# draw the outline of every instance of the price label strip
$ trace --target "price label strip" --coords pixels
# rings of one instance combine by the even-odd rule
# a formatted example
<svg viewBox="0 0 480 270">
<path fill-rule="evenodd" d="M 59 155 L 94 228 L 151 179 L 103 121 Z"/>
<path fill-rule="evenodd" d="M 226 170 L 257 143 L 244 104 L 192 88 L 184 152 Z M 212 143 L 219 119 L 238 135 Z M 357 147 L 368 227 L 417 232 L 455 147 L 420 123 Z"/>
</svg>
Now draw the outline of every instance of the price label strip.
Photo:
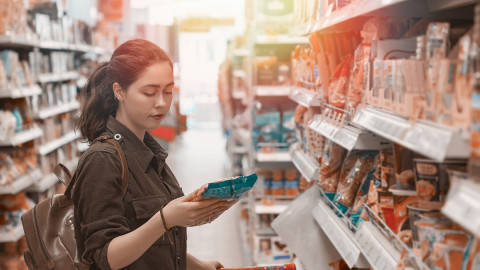
<svg viewBox="0 0 480 270">
<path fill-rule="evenodd" d="M 377 229 L 369 222 L 363 222 L 355 235 L 355 237 L 360 247 L 362 252 L 365 256 L 367 260 L 370 264 L 375 270 L 395 270 L 397 265 L 397 260 L 394 258 L 392 256 L 380 242 L 380 237 L 384 237 L 378 233 L 378 235 L 372 231 Z M 396 256 L 400 256 L 397 253 Z"/>
<path fill-rule="evenodd" d="M 354 267 L 358 260 L 360 255 L 360 251 L 354 238 L 353 233 L 349 231 L 345 224 L 321 201 L 320 201 L 316 207 L 312 210 L 312 214 L 315 219 L 337 250 L 342 257 L 350 268 Z"/>
<path fill-rule="evenodd" d="M 480 199 L 478 194 L 480 194 L 480 184 L 476 183 L 471 180 L 456 180 L 458 181 L 453 181 L 445 204 L 441 211 L 450 218 L 461 225 L 472 233 L 477 237 L 480 237 L 480 214 Z"/>
</svg>

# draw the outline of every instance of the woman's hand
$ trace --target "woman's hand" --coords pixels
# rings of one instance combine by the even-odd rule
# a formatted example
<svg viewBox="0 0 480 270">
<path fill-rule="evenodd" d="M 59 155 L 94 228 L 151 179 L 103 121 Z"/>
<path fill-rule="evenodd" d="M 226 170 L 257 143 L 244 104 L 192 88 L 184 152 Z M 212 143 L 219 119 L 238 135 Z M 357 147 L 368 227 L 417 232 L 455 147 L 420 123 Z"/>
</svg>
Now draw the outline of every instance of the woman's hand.
<svg viewBox="0 0 480 270">
<path fill-rule="evenodd" d="M 217 199 L 213 199 L 194 201 L 198 191 L 195 191 L 187 195 L 176 199 L 167 204 L 164 208 L 163 211 L 166 223 L 168 228 L 175 226 L 196 226 L 205 224 L 211 222 L 231 206 L 228 201 Z"/>
<path fill-rule="evenodd" d="M 216 270 L 224 267 L 220 262 L 216 261 L 201 261 L 201 265 L 199 269 L 197 270 Z"/>
</svg>

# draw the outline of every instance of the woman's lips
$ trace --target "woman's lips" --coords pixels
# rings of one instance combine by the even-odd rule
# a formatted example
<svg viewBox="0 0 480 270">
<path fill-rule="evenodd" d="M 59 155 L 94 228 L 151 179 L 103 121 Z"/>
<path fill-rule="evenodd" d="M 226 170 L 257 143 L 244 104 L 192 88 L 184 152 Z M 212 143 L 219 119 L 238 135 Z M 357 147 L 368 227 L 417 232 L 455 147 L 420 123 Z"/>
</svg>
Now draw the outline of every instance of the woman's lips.
<svg viewBox="0 0 480 270">
<path fill-rule="evenodd" d="M 157 114 L 159 115 L 155 115 L 151 117 L 154 118 L 156 120 L 161 120 L 164 116 L 164 114 Z"/>
</svg>

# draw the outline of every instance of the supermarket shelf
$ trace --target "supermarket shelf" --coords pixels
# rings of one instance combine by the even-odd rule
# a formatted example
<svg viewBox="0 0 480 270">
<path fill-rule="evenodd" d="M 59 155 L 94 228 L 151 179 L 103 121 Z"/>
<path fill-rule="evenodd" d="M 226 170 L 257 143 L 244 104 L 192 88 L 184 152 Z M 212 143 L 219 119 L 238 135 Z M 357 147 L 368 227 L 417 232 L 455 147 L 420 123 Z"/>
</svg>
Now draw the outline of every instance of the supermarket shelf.
<svg viewBox="0 0 480 270">
<path fill-rule="evenodd" d="M 256 37 L 255 44 L 261 45 L 282 44 L 288 45 L 289 44 L 293 45 L 298 44 L 309 44 L 309 41 L 307 37 L 294 36 L 282 35 L 257 35 Z"/>
<path fill-rule="evenodd" d="M 240 209 L 236 209 L 236 217 L 238 221 L 239 222 L 235 222 L 238 224 L 239 235 L 244 255 L 244 261 L 245 265 L 252 265 L 253 263 L 253 257 L 252 250 L 248 245 L 248 236 L 250 232 L 249 231 L 247 225 L 248 225 L 246 220 L 243 220 L 240 216 Z"/>
<path fill-rule="evenodd" d="M 314 218 L 320 226 L 350 268 L 356 266 L 360 268 L 368 268 L 369 265 L 362 256 L 361 251 L 352 231 L 347 226 L 330 208 L 326 203 L 321 200 L 319 200 L 317 205 L 313 208 L 312 213 Z"/>
<path fill-rule="evenodd" d="M 320 106 L 323 104 L 322 103 L 319 97 L 313 92 L 307 89 L 298 87 L 294 87 L 291 91 L 289 97 L 294 101 L 301 105 L 305 106 L 306 107 L 316 106 Z"/>
<path fill-rule="evenodd" d="M 297 150 L 293 150 L 296 149 L 296 144 L 295 144 L 291 146 L 291 150 L 290 152 L 291 158 L 295 166 L 300 172 L 309 182 L 313 181 L 317 181 L 319 176 L 319 164 L 310 157 L 305 153 L 303 151 Z"/>
<path fill-rule="evenodd" d="M 23 226 L 21 224 L 17 224 L 17 226 L 13 227 L 10 231 L 6 232 L 5 231 L 1 233 L 0 234 L 0 243 L 11 242 L 16 242 L 25 235 L 24 234 Z"/>
<path fill-rule="evenodd" d="M 275 151 L 277 152 L 269 153 L 265 153 L 257 152 L 256 155 L 255 162 L 255 166 L 256 168 L 267 169 L 283 169 L 294 168 L 290 155 L 288 151 Z"/>
<path fill-rule="evenodd" d="M 43 132 L 39 127 L 35 126 L 31 128 L 30 129 L 15 133 L 16 134 L 7 141 L 0 142 L 0 147 L 3 146 L 17 146 L 40 137 L 43 135 Z"/>
<path fill-rule="evenodd" d="M 375 226 L 369 222 L 362 222 L 359 227 L 355 235 L 356 242 L 358 243 L 365 257 L 371 266 L 376 270 L 395 270 L 399 260 L 400 260 L 400 253 L 396 250 L 385 236 L 381 234 Z"/>
<path fill-rule="evenodd" d="M 32 85 L 34 86 L 22 87 L 9 90 L 1 90 L 0 93 L 0 98 L 9 98 L 13 99 L 27 97 L 32 96 L 39 95 L 42 93 L 42 89 L 37 85 Z"/>
<path fill-rule="evenodd" d="M 58 73 L 54 73 L 40 74 L 38 77 L 38 81 L 41 83 L 58 82 L 62 81 L 75 80 L 79 78 L 80 74 L 76 71 L 69 71 L 67 72 Z"/>
<path fill-rule="evenodd" d="M 35 192 L 42 193 L 46 191 L 52 187 L 59 182 L 59 180 L 55 174 L 53 173 L 52 173 L 40 179 L 40 181 L 36 182 L 25 190 L 28 192 Z M 79 158 L 75 158 L 75 159 L 64 164 L 72 173 L 74 171 L 78 163 Z"/>
<path fill-rule="evenodd" d="M 378 109 L 371 107 L 367 107 L 358 111 L 354 118 L 354 122 L 363 127 L 389 140 L 399 144 L 416 152 L 430 158 L 438 161 L 442 161 L 447 158 L 468 158 L 470 153 L 470 142 L 460 130 L 426 121 L 420 121 L 415 124 L 410 123 L 410 121 L 397 115 Z"/>
<path fill-rule="evenodd" d="M 283 204 L 278 202 L 274 205 L 264 205 L 260 202 L 257 202 L 255 205 L 255 213 L 258 214 L 279 214 L 286 210 L 288 206 L 288 204 Z"/>
<path fill-rule="evenodd" d="M 316 23 L 314 22 L 310 22 L 312 23 L 307 23 L 300 25 L 294 26 L 289 32 L 291 36 L 306 36 L 310 34 L 313 26 Z"/>
<path fill-rule="evenodd" d="M 22 37 L 15 37 L 4 35 L 0 35 L 0 47 L 5 48 L 31 48 L 35 47 L 38 43 L 34 40 L 32 40 Z"/>
<path fill-rule="evenodd" d="M 33 183 L 37 181 L 42 178 L 42 173 L 40 169 L 36 169 L 19 178 L 14 181 L 12 185 L 10 185 L 0 186 L 0 194 L 16 194 L 24 190 L 28 187 Z"/>
<path fill-rule="evenodd" d="M 291 90 L 291 86 L 266 86 L 268 85 L 263 86 L 257 85 L 256 87 L 255 85 L 255 90 L 256 96 L 263 97 L 272 97 L 270 96 L 279 97 L 288 97 L 290 94 Z"/>
<path fill-rule="evenodd" d="M 443 213 L 454 221 L 462 226 L 477 237 L 480 237 L 480 214 L 480 200 L 479 196 L 480 192 L 480 184 L 476 183 L 472 180 L 463 180 L 459 181 L 458 180 L 452 182 L 447 198 L 446 202 L 442 210 Z"/>
<path fill-rule="evenodd" d="M 40 146 L 38 149 L 39 154 L 42 155 L 46 155 L 51 152 L 66 144 L 67 144 L 79 138 L 80 136 L 81 135 L 77 134 L 73 131 L 72 131 L 55 140 Z"/>
<path fill-rule="evenodd" d="M 370 132 L 367 132 L 352 126 L 348 126 L 340 127 L 331 123 L 330 121 L 324 119 L 323 115 L 315 115 L 313 120 L 309 127 L 316 132 L 333 141 L 348 150 L 356 149 L 361 150 L 373 150 L 385 148 L 390 146 L 389 142 L 374 134 Z"/>
<path fill-rule="evenodd" d="M 70 50 L 70 44 L 64 42 L 56 41 L 41 41 L 37 44 L 40 49 L 47 50 Z"/>
<path fill-rule="evenodd" d="M 80 108 L 80 103 L 76 101 L 69 103 L 51 107 L 42 110 L 38 112 L 35 116 L 35 118 L 43 120 L 56 115 L 76 110 Z"/>
</svg>

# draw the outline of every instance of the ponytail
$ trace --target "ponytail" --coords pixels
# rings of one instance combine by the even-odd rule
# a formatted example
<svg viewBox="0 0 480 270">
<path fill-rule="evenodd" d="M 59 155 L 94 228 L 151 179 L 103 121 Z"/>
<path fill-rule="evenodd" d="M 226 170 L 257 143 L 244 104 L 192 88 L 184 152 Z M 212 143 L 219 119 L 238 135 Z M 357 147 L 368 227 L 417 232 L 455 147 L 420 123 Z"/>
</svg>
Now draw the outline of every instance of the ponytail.
<svg viewBox="0 0 480 270">
<path fill-rule="evenodd" d="M 127 91 L 130 86 L 140 75 L 147 67 L 153 64 L 167 62 L 173 70 L 172 61 L 166 52 L 155 44 L 149 41 L 141 39 L 134 39 L 126 42 L 119 46 L 114 52 L 109 62 L 101 64 L 92 74 L 86 84 L 81 93 L 82 103 L 82 112 L 76 124 L 76 129 L 81 131 L 82 136 L 90 143 L 106 131 L 106 125 L 110 116 L 115 117 L 119 104 L 114 95 L 113 90 L 113 84 L 118 83 L 123 91 Z"/>
<path fill-rule="evenodd" d="M 106 124 L 110 115 L 115 117 L 118 106 L 118 100 L 115 99 L 112 87 L 113 83 L 107 76 L 107 68 L 109 63 L 107 62 L 100 65 L 91 75 L 81 92 L 81 104 L 82 102 L 81 114 L 76 124 L 76 129 L 80 130 L 83 137 L 90 143 L 103 133 L 106 129 Z"/>
</svg>

